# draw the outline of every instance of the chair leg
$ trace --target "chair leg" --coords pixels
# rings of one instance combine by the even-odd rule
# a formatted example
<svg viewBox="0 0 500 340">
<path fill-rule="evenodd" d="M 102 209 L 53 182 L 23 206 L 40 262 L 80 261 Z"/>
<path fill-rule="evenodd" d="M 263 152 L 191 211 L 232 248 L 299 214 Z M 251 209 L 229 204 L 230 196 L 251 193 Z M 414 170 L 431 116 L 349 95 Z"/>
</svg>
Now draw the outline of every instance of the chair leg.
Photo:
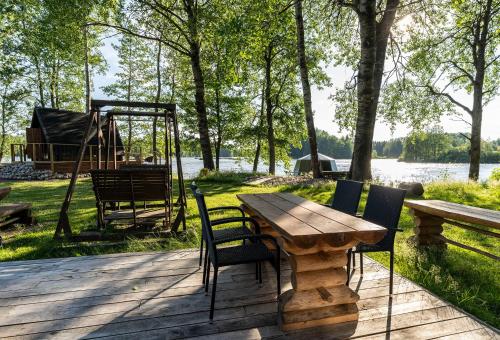
<svg viewBox="0 0 500 340">
<path fill-rule="evenodd" d="M 279 249 L 277 249 L 277 254 L 278 252 L 277 258 L 276 269 L 275 267 L 277 274 L 277 286 L 278 300 L 281 293 L 281 284 L 280 267 L 280 260 Z"/>
<path fill-rule="evenodd" d="M 392 295 L 393 293 L 393 274 L 394 256 L 394 252 L 392 251 L 390 251 L 390 279 L 389 294 Z"/>
<path fill-rule="evenodd" d="M 363 275 L 363 253 L 360 252 L 359 254 L 360 256 L 360 274 Z"/>
<path fill-rule="evenodd" d="M 201 237 L 200 247 L 199 262 L 199 266 L 200 268 L 202 264 L 203 250 L 203 237 Z"/>
<path fill-rule="evenodd" d="M 259 278 L 259 274 L 258 276 L 259 271 L 258 266 L 258 262 L 256 262 L 255 265 L 255 279 L 258 280 Z"/>
<path fill-rule="evenodd" d="M 259 284 L 262 284 L 262 262 L 260 262 L 258 263 L 259 273 Z"/>
<path fill-rule="evenodd" d="M 352 267 L 353 269 L 356 268 L 355 253 L 351 252 L 352 254 Z"/>
<path fill-rule="evenodd" d="M 347 253 L 347 278 L 346 285 L 349 285 L 350 279 L 351 267 L 351 263 L 352 251 L 350 248 Z"/>
<path fill-rule="evenodd" d="M 206 273 L 208 262 L 208 247 L 204 247 L 206 248 L 205 251 L 204 261 L 203 274 L 203 279 L 202 283 L 204 284 L 206 279 L 207 279 Z"/>
<path fill-rule="evenodd" d="M 209 320 L 210 318 L 210 322 L 212 322 L 214 313 L 214 309 L 216 292 L 217 277 L 218 271 L 218 267 L 214 266 L 214 272 L 213 283 L 211 300 L 210 315 Z"/>
<path fill-rule="evenodd" d="M 208 295 L 209 282 L 210 272 L 210 267 L 211 263 L 209 261 L 207 264 L 206 273 L 205 290 L 205 295 Z"/>
</svg>

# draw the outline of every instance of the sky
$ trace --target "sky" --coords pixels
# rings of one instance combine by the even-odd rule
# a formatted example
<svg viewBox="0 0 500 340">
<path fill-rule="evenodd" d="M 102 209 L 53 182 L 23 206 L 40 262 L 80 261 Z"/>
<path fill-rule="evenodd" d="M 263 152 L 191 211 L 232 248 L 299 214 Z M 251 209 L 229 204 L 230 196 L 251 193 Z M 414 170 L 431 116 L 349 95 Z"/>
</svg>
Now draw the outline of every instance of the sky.
<svg viewBox="0 0 500 340">
<path fill-rule="evenodd" d="M 313 109 L 315 114 L 314 119 L 316 128 L 322 129 L 333 135 L 339 136 L 347 132 L 339 132 L 339 126 L 334 120 L 335 104 L 329 97 L 335 93 L 336 88 L 341 88 L 345 82 L 351 78 L 351 70 L 344 67 L 337 67 L 329 66 L 326 70 L 332 81 L 332 87 L 320 89 L 313 87 L 312 92 L 312 97 Z M 107 98 L 100 88 L 113 82 L 114 80 L 114 75 L 118 70 L 118 57 L 116 51 L 112 48 L 111 43 L 117 44 L 117 40 L 113 38 L 107 39 L 101 49 L 102 54 L 106 59 L 109 67 L 106 74 L 94 76 L 94 90 L 93 97 L 97 99 L 103 99 Z M 483 110 L 482 131 L 482 138 L 488 140 L 500 138 L 500 96 L 491 101 Z M 377 120 L 375 128 L 374 137 L 374 141 L 381 141 L 399 137 L 404 137 L 411 131 L 410 127 L 402 125 L 397 125 L 395 131 L 391 132 L 389 126 Z M 470 132 L 470 127 L 462 121 L 452 117 L 442 117 L 440 124 L 446 132 Z M 471 97 L 460 93 L 454 94 L 458 100 L 463 103 L 471 106 Z M 463 117 L 467 118 L 465 114 Z"/>
</svg>

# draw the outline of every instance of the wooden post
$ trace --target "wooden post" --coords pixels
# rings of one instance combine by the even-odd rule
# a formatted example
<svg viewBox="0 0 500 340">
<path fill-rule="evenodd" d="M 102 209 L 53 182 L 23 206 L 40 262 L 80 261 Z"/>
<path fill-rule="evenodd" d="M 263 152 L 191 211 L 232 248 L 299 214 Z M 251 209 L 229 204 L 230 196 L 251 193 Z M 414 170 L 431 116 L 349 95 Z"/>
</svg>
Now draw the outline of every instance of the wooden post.
<svg viewBox="0 0 500 340">
<path fill-rule="evenodd" d="M 109 158 L 110 150 L 111 144 L 110 146 L 111 140 L 111 120 L 112 118 L 108 114 L 107 116 L 107 132 L 108 132 L 105 143 L 105 153 L 106 151 L 105 158 L 105 169 L 107 170 L 109 167 Z"/>
<path fill-rule="evenodd" d="M 50 165 L 52 173 L 54 173 L 55 168 L 54 161 L 54 156 L 53 143 L 49 144 L 49 151 Z"/>
<path fill-rule="evenodd" d="M 11 162 L 14 163 L 15 161 L 15 145 L 13 144 L 11 144 Z"/>
<path fill-rule="evenodd" d="M 116 171 L 117 167 L 117 153 L 116 134 L 116 122 L 114 118 L 114 116 L 112 116 L 112 123 L 113 135 L 112 133 L 113 139 L 113 160 L 114 168 Z"/>
<path fill-rule="evenodd" d="M 23 162 L 26 162 L 27 160 L 27 154 L 25 145 L 23 143 L 22 147 L 23 151 Z"/>
<path fill-rule="evenodd" d="M 89 156 L 90 168 L 92 171 L 93 167 L 93 152 L 92 145 L 88 145 L 89 151 Z"/>
<path fill-rule="evenodd" d="M 33 151 L 32 160 L 34 164 L 36 160 L 36 143 L 33 143 L 32 153 Z"/>
<path fill-rule="evenodd" d="M 97 112 L 97 127 L 96 131 L 97 137 L 97 169 L 101 169 L 101 125 L 101 116 L 100 112 Z"/>
</svg>

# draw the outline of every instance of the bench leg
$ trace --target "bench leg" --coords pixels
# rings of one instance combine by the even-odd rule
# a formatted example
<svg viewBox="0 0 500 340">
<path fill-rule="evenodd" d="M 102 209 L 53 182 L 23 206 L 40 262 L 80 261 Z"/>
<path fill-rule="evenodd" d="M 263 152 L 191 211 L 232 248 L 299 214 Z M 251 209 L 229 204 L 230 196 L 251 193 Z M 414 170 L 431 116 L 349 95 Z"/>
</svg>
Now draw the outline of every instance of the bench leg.
<svg viewBox="0 0 500 340">
<path fill-rule="evenodd" d="M 417 246 L 437 246 L 445 248 L 446 244 L 442 236 L 444 219 L 440 217 L 433 216 L 410 208 L 410 213 L 413 217 L 415 225 L 414 231 L 415 235 L 411 238 Z"/>
</svg>

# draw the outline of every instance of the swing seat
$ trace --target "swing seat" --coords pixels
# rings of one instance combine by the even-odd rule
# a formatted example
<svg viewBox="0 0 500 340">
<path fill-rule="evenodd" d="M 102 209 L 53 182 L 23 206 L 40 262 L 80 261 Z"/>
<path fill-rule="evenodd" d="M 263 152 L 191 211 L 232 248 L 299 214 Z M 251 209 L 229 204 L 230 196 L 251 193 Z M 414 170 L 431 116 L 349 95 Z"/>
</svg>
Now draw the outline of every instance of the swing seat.
<svg viewBox="0 0 500 340">
<path fill-rule="evenodd" d="M 103 229 L 109 222 L 116 221 L 132 221 L 135 228 L 140 224 L 147 224 L 154 223 L 159 220 L 163 220 L 163 225 L 169 225 L 169 218 L 170 200 L 171 194 L 168 189 L 169 173 L 168 169 L 164 167 L 130 167 L 117 170 L 94 170 L 90 171 L 93 184 L 93 188 L 96 198 L 96 202 L 98 217 L 98 226 Z M 127 206 L 119 206 L 123 203 L 130 204 Z M 163 209 L 151 209 L 160 207 Z"/>
</svg>

